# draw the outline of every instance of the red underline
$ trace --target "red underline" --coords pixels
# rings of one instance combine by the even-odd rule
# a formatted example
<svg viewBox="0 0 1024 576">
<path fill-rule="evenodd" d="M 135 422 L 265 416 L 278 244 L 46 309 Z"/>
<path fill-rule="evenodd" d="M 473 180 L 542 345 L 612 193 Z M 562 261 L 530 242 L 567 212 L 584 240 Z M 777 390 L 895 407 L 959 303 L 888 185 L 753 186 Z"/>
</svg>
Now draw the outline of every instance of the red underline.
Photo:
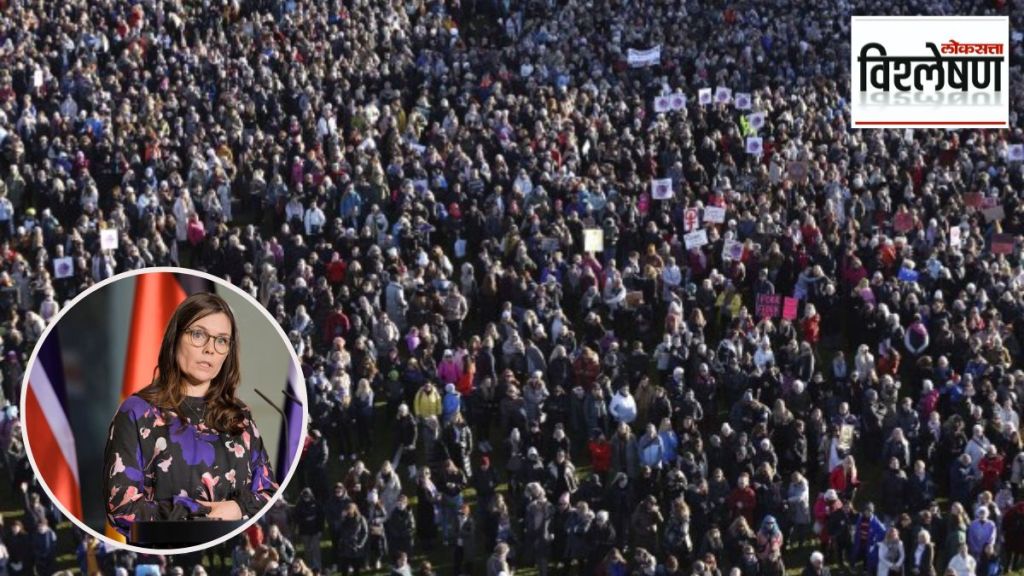
<svg viewBox="0 0 1024 576">
<path fill-rule="evenodd" d="M 858 121 L 854 124 L 861 125 L 865 124 L 880 125 L 1007 125 L 1007 123 L 1002 121 Z"/>
</svg>

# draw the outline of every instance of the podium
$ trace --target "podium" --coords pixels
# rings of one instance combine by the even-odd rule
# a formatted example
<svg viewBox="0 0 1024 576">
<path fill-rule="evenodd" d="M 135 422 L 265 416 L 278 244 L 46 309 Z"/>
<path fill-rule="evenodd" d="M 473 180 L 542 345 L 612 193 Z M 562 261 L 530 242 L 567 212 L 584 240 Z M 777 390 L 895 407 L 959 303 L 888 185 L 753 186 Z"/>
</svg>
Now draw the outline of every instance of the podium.
<svg viewBox="0 0 1024 576">
<path fill-rule="evenodd" d="M 204 544 L 223 536 L 244 525 L 244 520 L 229 521 L 198 518 L 190 520 L 158 521 L 144 521 L 134 522 L 131 526 L 128 543 L 134 545 L 149 548 L 163 548 L 167 549 L 182 548 Z"/>
</svg>

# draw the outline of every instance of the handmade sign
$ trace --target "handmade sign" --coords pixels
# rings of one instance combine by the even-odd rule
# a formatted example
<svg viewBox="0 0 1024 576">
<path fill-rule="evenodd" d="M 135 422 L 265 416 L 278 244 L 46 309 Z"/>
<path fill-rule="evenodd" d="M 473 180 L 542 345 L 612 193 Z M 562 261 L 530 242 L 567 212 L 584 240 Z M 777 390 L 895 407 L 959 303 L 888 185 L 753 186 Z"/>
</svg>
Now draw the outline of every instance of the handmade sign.
<svg viewBox="0 0 1024 576">
<path fill-rule="evenodd" d="M 954 248 L 958 248 L 962 246 L 962 237 L 961 235 L 962 231 L 959 226 L 955 226 L 950 229 L 950 247 Z"/>
<path fill-rule="evenodd" d="M 733 239 L 726 239 L 723 244 L 723 249 L 722 256 L 724 260 L 738 261 L 742 259 L 743 249 L 743 244 Z"/>
<path fill-rule="evenodd" d="M 797 318 L 797 315 L 799 300 L 795 298 L 787 297 L 783 298 L 782 318 L 784 319 L 793 320 Z"/>
<path fill-rule="evenodd" d="M 787 165 L 787 179 L 795 183 L 801 183 L 806 182 L 809 177 L 808 163 L 805 161 L 790 161 Z"/>
<path fill-rule="evenodd" d="M 781 316 L 782 304 L 782 296 L 775 294 L 758 294 L 756 304 L 756 315 L 760 318 L 775 318 Z"/>
<path fill-rule="evenodd" d="M 706 230 L 701 229 L 684 235 L 684 242 L 687 249 L 700 248 L 708 243 L 707 233 Z"/>
<path fill-rule="evenodd" d="M 584 229 L 584 251 L 589 252 L 599 252 L 603 251 L 603 229 L 597 228 L 590 229 Z"/>
<path fill-rule="evenodd" d="M 978 208 L 984 202 L 984 198 L 982 194 L 978 192 L 971 192 L 964 194 L 964 202 L 967 207 L 971 207 Z"/>
<path fill-rule="evenodd" d="M 712 206 L 707 206 L 704 210 L 703 218 L 705 222 L 716 223 L 724 223 L 726 211 L 725 208 Z"/>
</svg>

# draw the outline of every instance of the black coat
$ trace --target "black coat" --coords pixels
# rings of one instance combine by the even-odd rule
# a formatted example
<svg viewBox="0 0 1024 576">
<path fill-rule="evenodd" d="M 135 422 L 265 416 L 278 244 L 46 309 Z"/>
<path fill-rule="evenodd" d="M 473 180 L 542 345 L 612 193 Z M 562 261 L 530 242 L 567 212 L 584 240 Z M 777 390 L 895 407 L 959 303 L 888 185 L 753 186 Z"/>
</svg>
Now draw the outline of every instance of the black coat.
<svg viewBox="0 0 1024 576">
<path fill-rule="evenodd" d="M 365 518 L 358 514 L 354 516 L 346 516 L 342 518 L 337 543 L 340 555 L 344 558 L 357 559 L 363 556 L 368 536 L 368 526 Z"/>
</svg>

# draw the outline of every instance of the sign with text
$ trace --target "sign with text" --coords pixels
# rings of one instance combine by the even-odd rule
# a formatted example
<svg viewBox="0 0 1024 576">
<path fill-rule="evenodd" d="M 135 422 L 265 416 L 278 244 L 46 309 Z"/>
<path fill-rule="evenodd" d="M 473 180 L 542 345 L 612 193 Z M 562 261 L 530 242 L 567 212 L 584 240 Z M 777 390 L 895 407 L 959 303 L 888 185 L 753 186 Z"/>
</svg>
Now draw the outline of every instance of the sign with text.
<svg viewBox="0 0 1024 576">
<path fill-rule="evenodd" d="M 589 252 L 599 252 L 603 251 L 603 229 L 597 228 L 590 229 L 584 229 L 584 251 Z"/>
<path fill-rule="evenodd" d="M 782 318 L 784 319 L 793 320 L 797 318 L 799 301 L 797 298 L 786 297 L 783 299 Z"/>
<path fill-rule="evenodd" d="M 783 296 L 776 294 L 758 294 L 756 305 L 756 315 L 760 318 L 778 318 L 781 314 Z"/>
<path fill-rule="evenodd" d="M 709 206 L 705 207 L 703 217 L 705 222 L 714 223 L 724 223 L 726 213 L 726 209 L 722 207 Z"/>
<path fill-rule="evenodd" d="M 702 229 L 684 235 L 684 242 L 687 249 L 700 248 L 708 243 L 707 231 Z"/>
</svg>

